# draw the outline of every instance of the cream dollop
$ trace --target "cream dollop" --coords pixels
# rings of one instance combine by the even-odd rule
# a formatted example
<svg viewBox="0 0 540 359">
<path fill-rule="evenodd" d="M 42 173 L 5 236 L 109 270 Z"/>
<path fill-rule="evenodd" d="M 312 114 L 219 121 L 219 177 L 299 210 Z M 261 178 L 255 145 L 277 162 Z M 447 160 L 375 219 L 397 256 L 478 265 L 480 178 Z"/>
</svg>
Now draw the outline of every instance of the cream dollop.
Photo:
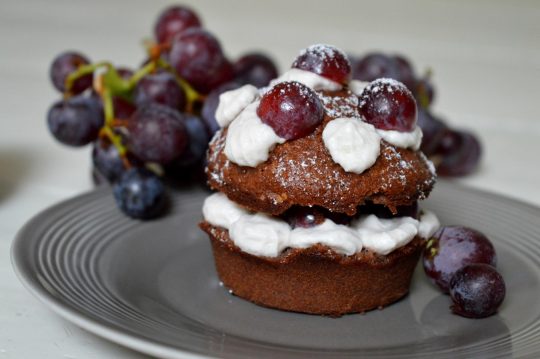
<svg viewBox="0 0 540 359">
<path fill-rule="evenodd" d="M 411 217 L 399 217 L 388 219 L 379 218 L 372 214 L 371 215 L 363 216 L 353 222 L 351 225 L 356 231 L 362 242 L 367 249 L 385 255 L 397 248 L 402 247 L 415 237 L 418 232 L 419 221 Z"/>
<path fill-rule="evenodd" d="M 366 82 L 358 80 L 351 80 L 348 85 L 350 91 L 352 91 L 355 95 L 360 96 L 362 93 L 365 87 L 369 86 L 369 82 Z"/>
<path fill-rule="evenodd" d="M 224 152 L 229 160 L 239 165 L 244 166 L 255 167 L 259 164 L 264 162 L 268 159 L 269 153 L 276 144 L 284 143 L 286 140 L 278 136 L 271 127 L 263 123 L 256 113 L 259 102 L 258 100 L 245 108 L 229 125 L 226 140 Z"/>
<path fill-rule="evenodd" d="M 397 147 L 406 148 L 410 148 L 416 151 L 420 148 L 421 143 L 423 135 L 422 129 L 418 126 L 415 126 L 414 130 L 409 132 L 403 132 L 392 130 L 385 130 L 377 129 L 377 132 L 383 140 Z"/>
<path fill-rule="evenodd" d="M 219 103 L 215 115 L 216 121 L 222 128 L 228 125 L 250 104 L 259 98 L 259 93 L 256 87 L 248 84 L 237 89 L 222 93 L 219 98 Z"/>
<path fill-rule="evenodd" d="M 259 213 L 252 213 L 240 207 L 229 200 L 223 193 L 216 193 L 209 196 L 205 201 L 203 207 L 204 219 L 212 225 L 228 229 L 231 240 L 243 251 L 257 256 L 276 257 L 287 248 L 307 248 L 318 243 L 327 246 L 338 253 L 346 255 L 352 255 L 361 251 L 364 247 L 376 253 L 385 255 L 407 244 L 416 236 L 427 238 L 433 234 L 439 227 L 439 222 L 433 213 L 424 210 L 419 220 L 409 217 L 400 217 L 387 219 L 379 218 L 372 214 L 361 217 L 355 220 L 348 226 L 337 224 L 327 218 L 322 224 L 309 228 L 298 228 L 292 229 L 284 220 Z"/>
<path fill-rule="evenodd" d="M 440 222 L 434 213 L 429 211 L 422 211 L 420 217 L 420 224 L 418 230 L 418 235 L 423 238 L 429 238 L 438 230 L 440 226 Z"/>
<path fill-rule="evenodd" d="M 374 164 L 378 157 L 380 152 L 380 137 L 373 125 L 367 123 L 358 118 L 338 118 L 328 123 L 325 127 L 322 134 L 323 141 L 333 160 L 340 165 L 345 171 L 359 174 L 363 172 Z"/>
<path fill-rule="evenodd" d="M 271 81 L 269 89 L 279 83 L 289 81 L 295 81 L 299 82 L 312 89 L 316 91 L 322 90 L 331 91 L 336 91 L 341 89 L 344 87 L 339 83 L 331 80 L 309 71 L 293 68 L 287 71 L 277 78 Z"/>
</svg>

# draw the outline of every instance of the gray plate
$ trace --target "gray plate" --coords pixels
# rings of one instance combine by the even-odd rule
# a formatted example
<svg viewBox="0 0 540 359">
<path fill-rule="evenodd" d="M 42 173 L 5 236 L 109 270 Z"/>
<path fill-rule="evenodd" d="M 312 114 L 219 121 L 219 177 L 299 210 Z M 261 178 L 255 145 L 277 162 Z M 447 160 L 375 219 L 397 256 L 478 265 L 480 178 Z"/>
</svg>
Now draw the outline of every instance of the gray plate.
<svg viewBox="0 0 540 359">
<path fill-rule="evenodd" d="M 13 262 L 18 275 L 27 288 L 54 311 L 95 334 L 140 351 L 158 356 L 176 358 L 225 357 L 229 358 L 324 357 L 405 358 L 540 357 L 540 232 L 537 224 L 540 217 L 540 209 L 509 199 L 444 182 L 440 182 L 425 206 L 437 212 L 443 223 L 467 225 L 483 231 L 492 239 L 498 252 L 499 268 L 507 283 L 507 297 L 498 315 L 478 320 L 462 318 L 449 313 L 449 297 L 440 294 L 430 285 L 419 267 L 415 274 L 410 296 L 385 309 L 361 315 L 349 315 L 336 319 L 284 312 L 260 307 L 229 294 L 216 277 L 208 241 L 197 226 L 205 192 L 198 190 L 176 192 L 171 215 L 148 223 L 130 220 L 118 212 L 107 189 L 99 189 L 56 205 L 33 218 L 20 232 L 12 247 Z"/>
</svg>

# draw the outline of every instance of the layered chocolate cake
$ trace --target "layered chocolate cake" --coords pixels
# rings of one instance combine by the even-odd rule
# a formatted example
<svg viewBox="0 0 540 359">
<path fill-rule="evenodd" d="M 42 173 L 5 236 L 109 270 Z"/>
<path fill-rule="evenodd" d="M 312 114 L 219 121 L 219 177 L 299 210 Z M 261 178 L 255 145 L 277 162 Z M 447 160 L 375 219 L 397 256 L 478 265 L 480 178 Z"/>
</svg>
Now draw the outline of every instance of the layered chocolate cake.
<svg viewBox="0 0 540 359">
<path fill-rule="evenodd" d="M 329 45 L 314 45 L 301 52 L 290 70 L 261 89 L 248 85 L 221 95 L 216 117 L 221 127 L 210 144 L 207 172 L 209 186 L 217 191 L 206 199 L 203 209 L 204 220 L 200 227 L 210 236 L 217 272 L 222 282 L 236 295 L 261 305 L 285 310 L 335 316 L 385 307 L 408 293 L 412 275 L 425 241 L 440 225 L 432 213 L 419 209 L 418 201 L 427 197 L 436 181 L 432 163 L 419 151 L 422 133 L 416 125 L 416 103 L 410 91 L 401 83 L 388 79 L 379 79 L 369 83 L 350 81 L 350 64 L 343 52 Z"/>
</svg>

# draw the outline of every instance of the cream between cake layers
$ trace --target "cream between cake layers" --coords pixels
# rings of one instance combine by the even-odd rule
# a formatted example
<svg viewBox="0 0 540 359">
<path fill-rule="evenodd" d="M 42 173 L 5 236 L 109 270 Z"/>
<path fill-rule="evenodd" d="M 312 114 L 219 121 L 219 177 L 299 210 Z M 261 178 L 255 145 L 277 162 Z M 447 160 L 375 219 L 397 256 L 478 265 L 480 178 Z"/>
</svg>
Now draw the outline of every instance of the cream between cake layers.
<svg viewBox="0 0 540 359">
<path fill-rule="evenodd" d="M 350 64 L 342 52 L 328 45 L 315 45 L 301 52 L 290 70 L 261 90 L 249 85 L 221 95 L 216 117 L 222 127 L 210 144 L 207 170 L 209 185 L 220 193 L 213 194 L 204 202 L 202 227 L 210 235 L 219 277 L 235 294 L 259 304 L 286 310 L 332 315 L 364 311 L 387 305 L 406 294 L 424 241 L 439 227 L 434 213 L 418 210 L 417 201 L 428 195 L 435 181 L 433 165 L 418 151 L 422 134 L 416 123 L 416 104 L 412 95 L 401 83 L 388 79 L 380 79 L 368 84 L 350 80 Z"/>
</svg>

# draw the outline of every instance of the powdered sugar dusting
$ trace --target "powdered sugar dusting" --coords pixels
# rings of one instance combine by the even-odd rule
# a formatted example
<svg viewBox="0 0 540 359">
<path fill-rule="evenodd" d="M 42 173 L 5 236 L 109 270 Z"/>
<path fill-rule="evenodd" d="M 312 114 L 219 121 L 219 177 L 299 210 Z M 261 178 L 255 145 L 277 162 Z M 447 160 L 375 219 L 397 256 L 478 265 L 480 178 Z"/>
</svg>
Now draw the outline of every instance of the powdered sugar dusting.
<svg viewBox="0 0 540 359">
<path fill-rule="evenodd" d="M 346 59 L 350 67 L 350 63 L 347 56 L 343 51 L 336 47 L 331 45 L 325 44 L 314 44 L 305 49 L 301 50 L 298 57 L 302 57 L 308 54 L 314 54 L 323 61 L 332 61 L 338 56 L 342 57 Z M 295 67 L 294 63 L 292 67 Z"/>
<path fill-rule="evenodd" d="M 332 118 L 346 117 L 350 117 L 361 118 L 361 117 L 358 111 L 358 97 L 351 92 L 350 92 L 345 96 L 329 96 L 319 93 L 319 98 L 320 98 L 325 109 L 327 115 Z"/>
<path fill-rule="evenodd" d="M 348 182 L 336 171 L 329 167 L 329 164 L 312 152 L 308 152 L 293 159 L 280 158 L 274 176 L 283 188 L 297 187 L 300 186 L 306 194 L 313 193 L 313 191 L 330 192 L 339 193 L 343 194 L 348 192 L 350 188 Z M 327 176 L 328 173 L 334 173 L 332 177 Z M 337 197 L 336 202 L 344 199 Z"/>
<path fill-rule="evenodd" d="M 386 78 L 380 78 L 371 82 L 364 88 L 363 93 L 359 95 L 360 99 L 359 107 L 362 107 L 366 105 L 369 97 L 369 93 L 373 94 L 374 93 L 376 94 L 384 88 L 390 93 L 397 92 L 407 92 L 412 98 L 413 96 L 409 89 L 402 83 L 394 79 Z"/>
<path fill-rule="evenodd" d="M 209 144 L 209 148 L 213 149 L 211 153 L 209 150 L 208 163 L 214 164 L 217 163 L 219 154 L 222 152 L 225 146 L 226 138 L 223 134 L 223 130 L 218 130 L 212 139 Z M 214 181 L 220 185 L 224 185 L 223 177 L 224 179 L 224 172 L 228 167 L 231 162 L 227 159 L 223 166 L 213 166 L 214 171 L 209 171 L 208 165 L 205 170 L 210 179 Z"/>
</svg>

